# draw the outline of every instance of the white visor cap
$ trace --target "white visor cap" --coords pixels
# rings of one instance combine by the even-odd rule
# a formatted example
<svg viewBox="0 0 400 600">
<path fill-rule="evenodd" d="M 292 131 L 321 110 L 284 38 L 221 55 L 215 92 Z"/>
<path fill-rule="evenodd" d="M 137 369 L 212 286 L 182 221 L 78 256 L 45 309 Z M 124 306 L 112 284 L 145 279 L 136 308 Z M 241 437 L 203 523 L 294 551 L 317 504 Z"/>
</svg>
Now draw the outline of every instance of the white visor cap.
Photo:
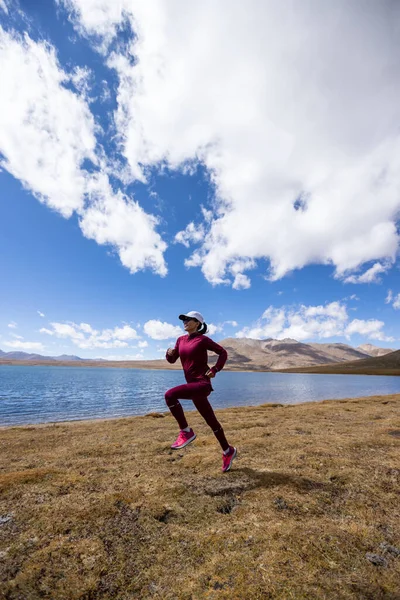
<svg viewBox="0 0 400 600">
<path fill-rule="evenodd" d="M 197 320 L 202 324 L 204 323 L 204 318 L 201 313 L 200 313 L 196 311 L 189 311 L 188 313 L 182 314 L 179 315 L 179 319 L 182 320 L 186 318 L 193 318 Z"/>
</svg>

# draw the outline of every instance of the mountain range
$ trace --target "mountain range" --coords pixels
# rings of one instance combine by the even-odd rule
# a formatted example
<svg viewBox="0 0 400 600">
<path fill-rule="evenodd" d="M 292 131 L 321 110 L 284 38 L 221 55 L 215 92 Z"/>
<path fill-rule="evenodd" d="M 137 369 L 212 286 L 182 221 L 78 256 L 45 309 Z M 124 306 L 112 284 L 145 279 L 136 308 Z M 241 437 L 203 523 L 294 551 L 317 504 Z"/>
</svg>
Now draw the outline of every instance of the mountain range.
<svg viewBox="0 0 400 600">
<path fill-rule="evenodd" d="M 349 345 L 340 343 L 314 343 L 306 344 L 290 338 L 279 340 L 270 338 L 262 340 L 245 338 L 227 338 L 218 343 L 227 349 L 229 358 L 227 368 L 231 370 L 277 370 L 295 368 L 315 367 L 319 365 L 326 365 L 375 357 L 381 357 L 394 351 L 393 349 L 381 348 L 368 343 L 355 348 Z M 126 366 L 142 368 L 165 368 L 165 360 L 117 361 L 107 361 L 103 359 L 83 359 L 76 355 L 47 356 L 22 352 L 4 352 L 0 350 L 0 363 L 21 362 L 56 364 L 73 362 L 78 365 L 101 363 L 105 366 Z M 213 353 L 210 357 L 210 365 L 214 364 L 217 358 Z M 180 368 L 180 363 L 173 366 Z"/>
<path fill-rule="evenodd" d="M 363 345 L 356 348 L 342 343 L 314 343 L 306 344 L 290 338 L 276 340 L 271 338 L 263 340 L 244 338 L 227 338 L 219 343 L 228 350 L 229 363 L 232 368 L 244 368 L 248 370 L 276 370 L 330 364 L 379 356 L 391 353 L 393 349 L 380 348 L 369 344 Z"/>
<path fill-rule="evenodd" d="M 32 353 L 28 353 L 20 351 L 6 352 L 0 350 L 0 360 L 12 360 L 29 361 L 33 360 L 38 361 L 42 360 L 45 361 L 81 361 L 104 360 L 102 359 L 84 359 L 74 355 L 47 356 Z"/>
</svg>

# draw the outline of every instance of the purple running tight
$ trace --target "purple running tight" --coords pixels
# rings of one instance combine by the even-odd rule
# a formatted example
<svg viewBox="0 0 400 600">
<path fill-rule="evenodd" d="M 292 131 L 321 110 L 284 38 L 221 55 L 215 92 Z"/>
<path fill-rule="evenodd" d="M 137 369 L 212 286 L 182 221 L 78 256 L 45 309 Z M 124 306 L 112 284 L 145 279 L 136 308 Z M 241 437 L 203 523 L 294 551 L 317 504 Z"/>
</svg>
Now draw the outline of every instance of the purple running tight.
<svg viewBox="0 0 400 600">
<path fill-rule="evenodd" d="M 178 399 L 188 399 L 192 400 L 196 408 L 201 415 L 212 430 L 215 436 L 219 442 L 223 451 L 227 450 L 229 446 L 222 427 L 216 417 L 212 407 L 206 397 L 212 392 L 211 384 L 204 382 L 194 383 L 189 383 L 172 388 L 165 393 L 165 400 L 170 411 L 178 423 L 181 430 L 187 428 L 188 424 L 182 407 Z"/>
</svg>

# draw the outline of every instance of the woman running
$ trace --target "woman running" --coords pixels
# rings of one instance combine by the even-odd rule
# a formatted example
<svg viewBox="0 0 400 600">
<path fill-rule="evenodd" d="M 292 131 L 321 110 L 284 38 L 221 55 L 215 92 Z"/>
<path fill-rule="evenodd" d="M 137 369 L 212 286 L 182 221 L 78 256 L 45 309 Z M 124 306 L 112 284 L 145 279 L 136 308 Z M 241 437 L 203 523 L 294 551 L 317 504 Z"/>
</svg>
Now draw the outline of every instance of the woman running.
<svg viewBox="0 0 400 600">
<path fill-rule="evenodd" d="M 204 334 L 207 330 L 207 326 L 202 315 L 194 310 L 180 315 L 179 319 L 183 321 L 184 329 L 188 334 L 178 338 L 174 348 L 169 348 L 166 353 L 166 358 L 169 363 L 174 363 L 180 358 L 187 383 L 168 390 L 164 396 L 168 407 L 180 427 L 180 432 L 175 442 L 171 446 L 174 450 L 183 448 L 195 440 L 196 436 L 193 430 L 189 427 L 179 399 L 188 399 L 192 400 L 196 408 L 211 428 L 223 451 L 222 461 L 222 472 L 229 471 L 237 452 L 236 448 L 228 444 L 223 429 L 216 416 L 207 398 L 213 390 L 210 379 L 215 377 L 215 374 L 223 368 L 227 359 L 227 351 Z M 207 349 L 219 355 L 216 365 L 210 369 L 207 363 Z"/>
</svg>

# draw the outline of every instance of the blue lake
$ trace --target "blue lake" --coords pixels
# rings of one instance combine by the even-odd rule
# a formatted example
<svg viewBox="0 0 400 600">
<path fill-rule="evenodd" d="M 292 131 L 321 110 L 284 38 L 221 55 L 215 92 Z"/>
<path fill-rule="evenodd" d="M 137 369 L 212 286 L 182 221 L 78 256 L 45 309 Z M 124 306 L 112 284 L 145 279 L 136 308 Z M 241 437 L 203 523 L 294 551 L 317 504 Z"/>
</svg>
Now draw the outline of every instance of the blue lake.
<svg viewBox="0 0 400 600">
<path fill-rule="evenodd" d="M 0 369 L 0 425 L 8 425 L 141 415 L 155 411 L 166 412 L 164 393 L 169 388 L 184 383 L 183 373 L 179 371 L 165 370 L 156 371 L 133 369 L 78 367 L 16 366 L 2 365 Z M 400 377 L 370 376 L 233 372 L 220 372 L 213 381 L 214 392 L 209 396 L 214 409 L 268 403 L 294 404 L 311 401 L 384 394 L 400 393 Z M 181 401 L 186 411 L 193 408 L 191 401 Z"/>
</svg>

